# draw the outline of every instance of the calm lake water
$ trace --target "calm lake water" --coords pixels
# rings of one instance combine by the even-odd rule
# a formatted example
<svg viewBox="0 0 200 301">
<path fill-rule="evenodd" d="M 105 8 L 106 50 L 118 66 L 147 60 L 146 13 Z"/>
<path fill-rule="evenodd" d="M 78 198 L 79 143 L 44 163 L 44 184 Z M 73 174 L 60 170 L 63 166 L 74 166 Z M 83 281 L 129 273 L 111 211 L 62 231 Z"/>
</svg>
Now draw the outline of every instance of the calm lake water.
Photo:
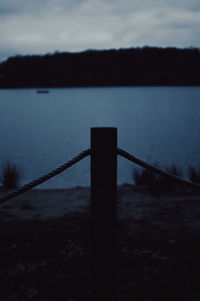
<svg viewBox="0 0 200 301">
<path fill-rule="evenodd" d="M 175 163 L 186 171 L 189 165 L 200 167 L 200 87 L 115 87 L 111 88 L 82 88 L 50 89 L 50 94 L 37 94 L 35 89 L 0 90 L 0 162 L 1 166 L 8 160 L 16 164 L 22 172 L 22 178 L 21 185 L 55 168 L 73 157 L 83 150 L 90 147 L 90 127 L 113 126 L 118 128 L 118 146 L 150 163 L 157 163 L 162 167 Z M 87 157 L 81 162 L 53 179 L 37 188 L 61 188 L 90 185 L 90 161 Z M 134 165 L 122 158 L 118 159 L 118 183 L 133 183 L 132 174 Z"/>
</svg>

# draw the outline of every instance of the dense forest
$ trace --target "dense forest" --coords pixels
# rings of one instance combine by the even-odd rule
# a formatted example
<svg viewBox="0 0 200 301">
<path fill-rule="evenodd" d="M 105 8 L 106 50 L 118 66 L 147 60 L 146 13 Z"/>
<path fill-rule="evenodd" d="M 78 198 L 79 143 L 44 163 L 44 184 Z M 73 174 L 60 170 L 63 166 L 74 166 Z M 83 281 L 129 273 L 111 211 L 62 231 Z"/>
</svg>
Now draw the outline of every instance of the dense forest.
<svg viewBox="0 0 200 301">
<path fill-rule="evenodd" d="M 171 48 L 144 47 L 138 48 L 102 50 L 89 50 L 77 53 L 65 52 L 56 52 L 52 54 L 38 55 L 15 56 L 8 59 L 0 64 L 0 88 L 37 87 L 59 87 L 82 86 L 126 86 L 149 85 L 200 85 L 200 49 L 192 48 L 185 49 Z"/>
</svg>

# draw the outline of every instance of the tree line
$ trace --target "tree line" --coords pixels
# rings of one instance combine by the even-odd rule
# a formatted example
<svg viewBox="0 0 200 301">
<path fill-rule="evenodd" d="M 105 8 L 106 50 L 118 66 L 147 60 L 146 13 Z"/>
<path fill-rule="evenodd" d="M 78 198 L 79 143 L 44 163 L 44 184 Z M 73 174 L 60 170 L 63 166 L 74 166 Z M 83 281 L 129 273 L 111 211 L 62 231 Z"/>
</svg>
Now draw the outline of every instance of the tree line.
<svg viewBox="0 0 200 301">
<path fill-rule="evenodd" d="M 0 64 L 0 88 L 38 87 L 63 87 L 86 86 L 127 86 L 150 85 L 200 85 L 200 50 L 196 48 L 187 48 L 185 49 L 173 48 L 143 47 L 139 48 L 100 50 L 89 50 L 77 53 L 67 52 L 56 52 L 51 54 L 39 55 L 19 55 L 9 58 Z"/>
</svg>

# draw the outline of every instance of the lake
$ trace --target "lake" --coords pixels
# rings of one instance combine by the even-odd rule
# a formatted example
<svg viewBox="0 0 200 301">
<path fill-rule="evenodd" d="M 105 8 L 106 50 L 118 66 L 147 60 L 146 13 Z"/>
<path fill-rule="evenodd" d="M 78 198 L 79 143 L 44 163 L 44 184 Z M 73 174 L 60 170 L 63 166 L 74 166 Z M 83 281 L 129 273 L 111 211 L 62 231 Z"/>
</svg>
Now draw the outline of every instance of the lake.
<svg viewBox="0 0 200 301">
<path fill-rule="evenodd" d="M 37 94 L 35 89 L 26 89 L 0 90 L 0 162 L 1 166 L 8 160 L 18 166 L 22 173 L 21 185 L 28 182 L 64 163 L 83 150 L 90 147 L 90 127 L 118 127 L 118 147 L 122 148 L 136 156 L 150 163 L 156 163 L 163 167 L 175 163 L 186 172 L 189 165 L 200 166 L 200 87 L 110 87 L 108 88 L 80 88 L 50 89 L 48 94 Z M 90 186 L 90 159 L 86 158 L 75 166 L 37 188 L 65 188 L 77 186 Z M 133 183 L 132 174 L 134 165 L 122 158 L 118 158 L 118 183 Z"/>
</svg>

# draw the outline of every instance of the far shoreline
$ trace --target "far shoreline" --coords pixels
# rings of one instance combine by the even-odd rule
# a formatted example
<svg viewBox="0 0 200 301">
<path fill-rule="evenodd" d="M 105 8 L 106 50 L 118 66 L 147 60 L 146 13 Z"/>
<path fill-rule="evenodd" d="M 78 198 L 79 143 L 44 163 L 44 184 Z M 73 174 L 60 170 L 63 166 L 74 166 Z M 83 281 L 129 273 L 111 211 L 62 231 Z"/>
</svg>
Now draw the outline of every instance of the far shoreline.
<svg viewBox="0 0 200 301">
<path fill-rule="evenodd" d="M 85 88 L 129 88 L 129 87 L 132 88 L 141 88 L 149 87 L 147 88 L 153 87 L 153 88 L 157 87 L 170 88 L 175 88 L 177 87 L 182 88 L 186 87 L 187 88 L 192 87 L 190 88 L 196 87 L 200 87 L 200 84 L 155 84 L 139 84 L 141 85 L 135 84 L 137 85 L 79 85 L 59 86 L 22 86 L 0 87 L 0 90 L 13 90 L 28 89 L 32 90 L 43 89 L 50 89 L 48 90 L 55 89 L 66 89 Z"/>
</svg>

